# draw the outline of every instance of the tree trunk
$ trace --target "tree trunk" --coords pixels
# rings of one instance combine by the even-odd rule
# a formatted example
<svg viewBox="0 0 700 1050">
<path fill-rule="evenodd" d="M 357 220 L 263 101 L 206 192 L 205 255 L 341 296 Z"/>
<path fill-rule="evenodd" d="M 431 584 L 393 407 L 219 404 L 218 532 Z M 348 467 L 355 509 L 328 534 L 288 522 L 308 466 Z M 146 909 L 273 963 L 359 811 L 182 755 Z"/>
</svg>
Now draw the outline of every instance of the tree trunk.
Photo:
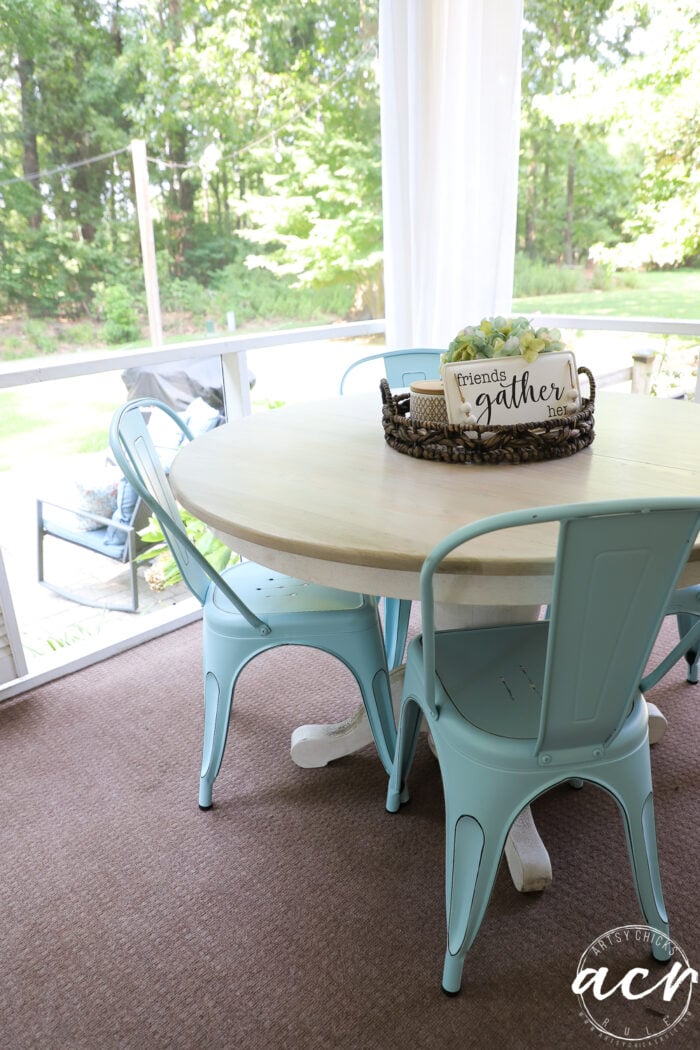
<svg viewBox="0 0 700 1050">
<path fill-rule="evenodd" d="M 93 243 L 97 232 L 97 223 L 90 220 L 94 217 L 90 214 L 93 210 L 93 199 L 90 193 L 90 178 L 86 166 L 75 170 L 73 174 L 73 185 L 77 200 L 82 202 L 78 211 L 82 239 L 87 243 Z"/>
<path fill-rule="evenodd" d="M 573 147 L 569 159 L 567 171 L 566 208 L 566 219 L 564 233 L 564 261 L 567 266 L 573 266 L 573 236 L 574 214 L 575 180 L 575 153 Z"/>
<path fill-rule="evenodd" d="M 18 63 L 18 72 L 21 94 L 21 109 L 22 125 L 21 136 L 23 148 L 22 162 L 24 175 L 29 181 L 37 196 L 37 208 L 28 218 L 29 226 L 34 229 L 38 229 L 42 221 L 41 201 L 38 182 L 39 162 L 36 125 L 37 95 L 33 60 L 20 57 Z"/>
<path fill-rule="evenodd" d="M 537 164 L 534 160 L 529 166 L 525 197 L 525 252 L 532 259 L 536 258 L 537 252 L 537 179 L 538 175 Z"/>
</svg>

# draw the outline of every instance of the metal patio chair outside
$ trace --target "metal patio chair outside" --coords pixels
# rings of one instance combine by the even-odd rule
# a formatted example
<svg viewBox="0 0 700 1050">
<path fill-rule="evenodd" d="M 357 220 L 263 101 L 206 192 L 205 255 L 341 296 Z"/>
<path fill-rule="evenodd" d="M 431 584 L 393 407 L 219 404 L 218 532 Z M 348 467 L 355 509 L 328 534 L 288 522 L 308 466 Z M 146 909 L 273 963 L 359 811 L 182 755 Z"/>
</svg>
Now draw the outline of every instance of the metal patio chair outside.
<svg viewBox="0 0 700 1050">
<path fill-rule="evenodd" d="M 437 379 L 440 375 L 440 359 L 443 351 L 438 349 L 417 348 L 411 349 L 390 351 L 360 358 L 349 366 L 341 378 L 340 392 L 342 396 L 348 375 L 358 367 L 371 361 L 382 360 L 387 380 L 392 388 L 409 387 L 411 383 L 418 380 Z M 402 664 L 405 647 L 411 610 L 411 600 L 384 597 L 384 628 L 388 666 L 391 671 Z"/>
<path fill-rule="evenodd" d="M 212 790 L 225 750 L 235 685 L 242 668 L 254 657 L 271 648 L 293 644 L 314 647 L 334 655 L 350 669 L 358 683 L 381 760 L 387 772 L 391 767 L 395 742 L 395 727 L 381 626 L 375 598 L 311 584 L 245 561 L 218 574 L 187 537 L 179 512 L 144 420 L 143 410 L 164 412 L 177 423 L 188 441 L 192 433 L 172 409 L 155 399 L 145 398 L 127 403 L 115 412 L 110 429 L 110 445 L 122 471 L 157 518 L 189 589 L 203 605 L 204 739 L 198 803 L 203 810 L 212 806 Z"/>
<path fill-rule="evenodd" d="M 139 600 L 137 569 L 137 558 L 145 546 L 139 537 L 139 531 L 149 523 L 147 509 L 139 498 L 134 500 L 120 495 L 117 500 L 117 507 L 128 502 L 128 508 L 123 519 L 107 518 L 88 510 L 63 505 L 50 500 L 37 498 L 37 574 L 39 583 L 65 599 L 87 606 L 115 611 L 137 612 Z M 129 600 L 106 599 L 93 599 L 86 593 L 61 585 L 46 578 L 45 537 L 66 542 L 129 566 Z M 94 526 L 89 530 L 72 528 L 64 522 L 52 519 L 51 514 L 56 512 L 91 521 Z M 124 487 L 120 484 L 120 494 Z"/>
<path fill-rule="evenodd" d="M 655 831 L 646 703 L 638 686 L 666 609 L 700 526 L 700 499 L 612 501 L 524 510 L 488 518 L 449 534 L 427 557 L 421 575 L 423 634 L 409 644 L 395 759 L 387 796 L 387 809 L 395 813 L 408 798 L 406 783 L 423 714 L 426 718 L 440 765 L 445 797 L 447 942 L 442 981 L 444 991 L 455 995 L 460 989 L 465 956 L 482 922 L 508 833 L 517 815 L 538 796 L 562 782 L 592 782 L 609 791 L 621 809 L 637 894 L 647 924 L 668 937 L 669 928 L 661 889 Z M 522 624 L 438 632 L 434 630 L 433 577 L 450 551 L 487 532 L 558 522 L 559 526 L 550 620 Z M 653 947 L 656 958 L 668 959 L 667 940 Z"/>
</svg>

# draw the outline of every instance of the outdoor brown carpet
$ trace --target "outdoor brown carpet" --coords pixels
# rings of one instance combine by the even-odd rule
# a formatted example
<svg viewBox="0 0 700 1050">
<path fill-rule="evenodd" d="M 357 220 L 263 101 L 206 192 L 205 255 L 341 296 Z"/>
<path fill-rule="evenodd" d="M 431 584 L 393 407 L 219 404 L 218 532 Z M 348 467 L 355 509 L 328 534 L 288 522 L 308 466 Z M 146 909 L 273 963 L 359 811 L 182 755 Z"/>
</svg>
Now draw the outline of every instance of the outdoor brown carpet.
<svg viewBox="0 0 700 1050">
<path fill-rule="evenodd" d="M 445 938 L 442 799 L 438 768 L 423 737 L 411 782 L 412 802 L 396 816 L 384 812 L 386 776 L 371 747 L 322 769 L 299 770 L 289 758 L 289 735 L 298 723 L 351 713 L 359 697 L 348 671 L 328 657 L 305 649 L 278 649 L 253 661 L 241 676 L 229 746 L 209 813 L 196 807 L 201 729 L 200 628 L 197 624 L 41 688 L 0 710 L 0 771 L 2 789 L 0 1050 L 93 1050 L 169 1048 L 460 1048 L 595 1048 L 604 1040 L 585 1025 L 570 986 L 584 947 L 611 927 L 640 922 L 620 817 L 614 804 L 600 789 L 560 787 L 534 804 L 536 821 L 552 858 L 554 882 L 544 894 L 518 895 L 503 864 L 481 931 L 467 959 L 462 995 L 450 1000 L 439 989 Z M 671 721 L 666 737 L 652 752 L 661 868 L 673 936 L 697 969 L 700 959 L 700 908 L 697 889 L 700 829 L 700 687 L 687 685 L 680 665 L 650 694 Z M 689 1017 L 667 1039 L 668 1050 L 700 1046 L 697 988 Z M 670 641 L 674 625 L 668 622 L 658 651 Z"/>
</svg>

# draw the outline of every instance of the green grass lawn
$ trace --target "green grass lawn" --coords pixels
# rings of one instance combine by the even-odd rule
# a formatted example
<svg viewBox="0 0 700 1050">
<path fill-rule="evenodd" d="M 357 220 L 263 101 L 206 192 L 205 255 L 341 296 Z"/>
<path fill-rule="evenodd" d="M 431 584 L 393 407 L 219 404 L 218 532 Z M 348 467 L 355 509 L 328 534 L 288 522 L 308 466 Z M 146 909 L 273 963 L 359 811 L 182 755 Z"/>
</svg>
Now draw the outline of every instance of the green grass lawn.
<svg viewBox="0 0 700 1050">
<path fill-rule="evenodd" d="M 125 398 L 125 390 L 118 373 L 99 373 L 95 375 L 31 384 L 23 387 L 0 391 L 0 472 L 16 467 L 34 470 L 43 469 L 54 460 L 80 453 L 99 451 L 108 447 L 108 427 L 113 411 Z"/>
<path fill-rule="evenodd" d="M 635 287 L 614 287 L 608 291 L 591 291 L 570 294 L 566 293 L 517 299 L 513 299 L 513 313 L 527 315 L 535 313 L 550 314 L 572 314 L 598 316 L 665 317 L 676 319 L 700 319 L 700 270 L 677 270 L 635 274 Z"/>
</svg>

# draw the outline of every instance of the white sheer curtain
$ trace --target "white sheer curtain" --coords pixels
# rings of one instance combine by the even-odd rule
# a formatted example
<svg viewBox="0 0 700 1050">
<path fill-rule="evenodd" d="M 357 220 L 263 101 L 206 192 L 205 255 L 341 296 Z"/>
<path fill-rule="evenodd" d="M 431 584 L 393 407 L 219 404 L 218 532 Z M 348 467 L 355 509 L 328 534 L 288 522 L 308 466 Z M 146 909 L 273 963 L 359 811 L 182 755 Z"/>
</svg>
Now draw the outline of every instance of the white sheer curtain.
<svg viewBox="0 0 700 1050">
<path fill-rule="evenodd" d="M 416 346 L 445 347 L 463 325 L 478 322 L 483 316 L 510 311 L 516 219 L 520 97 L 520 68 L 523 0 L 380 0 L 379 40 L 382 126 L 383 195 L 387 345 L 393 348 Z"/>
</svg>

